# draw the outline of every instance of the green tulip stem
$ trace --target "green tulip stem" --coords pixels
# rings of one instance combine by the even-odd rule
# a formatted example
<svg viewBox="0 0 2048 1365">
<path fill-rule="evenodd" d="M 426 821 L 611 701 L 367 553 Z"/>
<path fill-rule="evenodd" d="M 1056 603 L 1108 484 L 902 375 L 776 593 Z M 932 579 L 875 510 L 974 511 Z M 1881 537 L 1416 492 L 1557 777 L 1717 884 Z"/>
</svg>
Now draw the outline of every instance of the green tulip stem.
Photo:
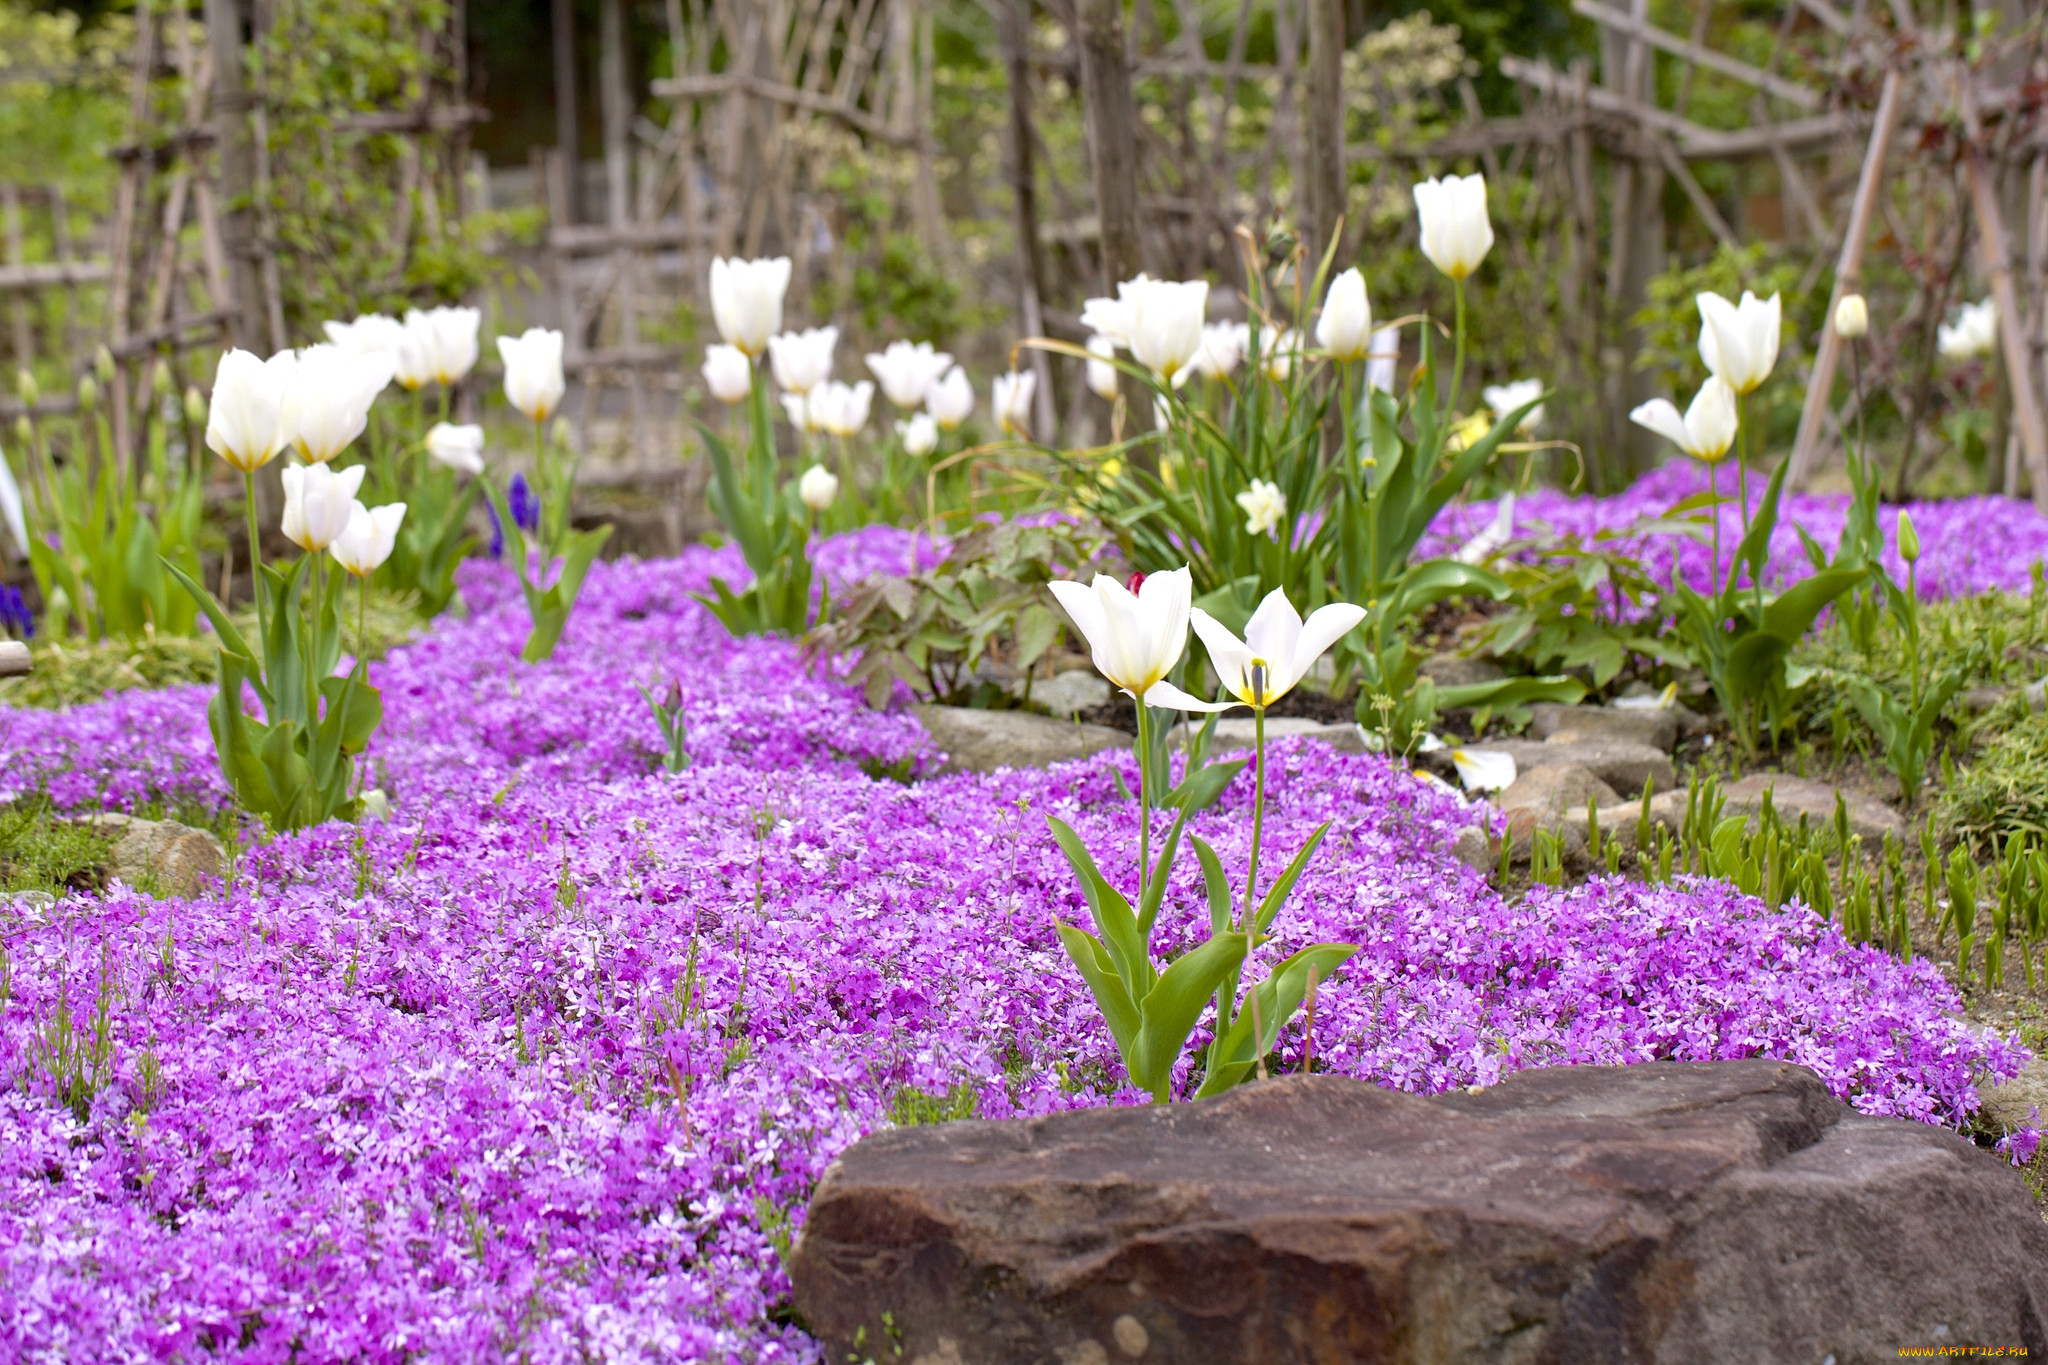
<svg viewBox="0 0 2048 1365">
<path fill-rule="evenodd" d="M 1719 567 L 1720 527 L 1718 484 L 1718 461 L 1711 460 L 1707 462 L 1710 484 L 1710 496 L 1712 500 L 1712 515 L 1711 566 L 1710 587 L 1718 593 L 1721 582 Z"/>
<path fill-rule="evenodd" d="M 1139 797 L 1141 812 L 1139 839 L 1140 848 L 1138 868 L 1138 903 L 1144 904 L 1150 864 L 1150 797 L 1149 766 L 1151 755 L 1149 711 L 1141 695 L 1134 698 L 1137 713 L 1138 738 L 1137 744 L 1140 772 L 1140 788 Z"/>
<path fill-rule="evenodd" d="M 1907 597 L 1910 609 L 1905 623 L 1909 658 L 1910 693 L 1912 704 L 1912 715 L 1917 717 L 1921 698 L 1917 620 L 1917 575 L 1916 562 L 1910 559 L 1907 563 L 1908 582 Z"/>
<path fill-rule="evenodd" d="M 1442 425 L 1443 430 L 1448 430 L 1455 416 L 1462 386 L 1462 377 L 1465 364 L 1466 338 L 1466 296 L 1464 279 L 1454 279 L 1454 365 L 1448 405 Z"/>
<path fill-rule="evenodd" d="M 260 573 L 261 565 L 260 544 L 253 471 L 244 470 L 246 517 L 252 590 L 258 617 L 260 640 L 267 641 L 268 634 L 265 586 Z"/>
<path fill-rule="evenodd" d="M 1857 456 L 1859 464 L 1868 472 L 1868 462 L 1863 393 L 1860 368 L 1860 348 L 1854 339 L 1849 344 L 1852 361 L 1852 379 L 1854 395 L 1856 402 L 1857 432 Z"/>
<path fill-rule="evenodd" d="M 1749 424 L 1747 418 L 1748 394 L 1738 394 L 1737 460 L 1743 536 L 1747 537 L 1750 527 L 1750 517 L 1746 460 Z M 1753 571 L 1752 582 L 1758 622 L 1761 626 L 1763 609 L 1760 571 Z M 1739 566 L 1730 566 L 1732 572 Z"/>
<path fill-rule="evenodd" d="M 1261 846 L 1266 782 L 1266 764 L 1264 751 L 1265 671 L 1262 665 L 1254 664 L 1252 668 L 1252 689 L 1254 698 L 1255 744 L 1256 761 L 1253 836 L 1249 858 L 1243 910 L 1242 929 L 1247 937 L 1247 954 L 1257 947 L 1257 929 L 1254 912 L 1260 850 Z"/>
<path fill-rule="evenodd" d="M 539 570 L 539 583 L 545 584 L 551 566 L 553 539 L 549 532 L 551 492 L 549 476 L 549 458 L 544 419 L 535 418 L 534 422 L 535 440 L 535 464 L 534 493 L 540 505 L 535 527 L 539 535 L 542 560 Z"/>
</svg>

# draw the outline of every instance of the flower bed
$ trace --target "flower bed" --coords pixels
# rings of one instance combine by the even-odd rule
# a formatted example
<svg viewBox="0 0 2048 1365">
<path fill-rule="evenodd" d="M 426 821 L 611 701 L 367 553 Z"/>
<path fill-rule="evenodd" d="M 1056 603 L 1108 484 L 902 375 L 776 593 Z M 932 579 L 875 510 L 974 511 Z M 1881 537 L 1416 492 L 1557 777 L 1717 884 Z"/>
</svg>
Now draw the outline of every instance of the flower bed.
<svg viewBox="0 0 2048 1365">
<path fill-rule="evenodd" d="M 1105 758 L 1031 772 L 899 782 L 931 759 L 920 729 L 804 672 L 786 643 L 731 639 L 686 594 L 730 559 L 702 550 L 673 561 L 598 567 L 556 658 L 536 667 L 515 661 L 526 624 L 501 570 L 477 566 L 463 588 L 478 618 L 444 625 L 375 670 L 390 717 L 372 752 L 393 816 L 284 837 L 246 858 L 225 895 L 182 904 L 118 892 L 9 913 L 0 1060 L 9 1083 L 0 1104 L 0 1342 L 22 1359 L 469 1360 L 817 1360 L 816 1347 L 777 1312 L 787 1286 L 778 1261 L 816 1175 L 846 1143 L 920 1105 L 999 1116 L 1138 1099 L 1118 1084 L 1115 1048 L 1051 929 L 1085 913 L 1043 818 L 1058 813 L 1100 851 L 1135 844 L 1135 816 Z M 1508 904 L 1448 853 L 1471 808 L 1377 759 L 1282 741 L 1267 819 L 1269 848 L 1293 849 L 1325 818 L 1337 822 L 1268 949 L 1323 937 L 1365 945 L 1320 994 L 1315 1053 L 1335 1069 L 1415 1091 L 1488 1083 L 1519 1066 L 1770 1055 L 1805 1062 L 1860 1110 L 1954 1124 L 1975 1106 L 1973 1075 L 2013 1073 L 2026 1054 L 1964 1025 L 1938 972 L 1850 945 L 1803 910 L 1771 912 L 1715 883 L 1660 887 L 1601 882 Z M 226 798 L 213 771 L 200 688 L 10 717 L 8 782 L 47 780 L 66 804 Z M 683 680 L 692 768 L 661 775 L 657 733 L 635 684 Z M 51 1073 L 60 999 L 76 1040 L 109 1039 L 104 1085 L 68 1087 Z M 1243 778 L 1196 826 L 1241 878 L 1251 782 Z M 840 580 L 910 552 L 906 536 L 872 530 L 825 547 L 818 561 Z M 1160 938 L 1184 947 L 1207 915 L 1191 857 L 1171 883 Z"/>
</svg>

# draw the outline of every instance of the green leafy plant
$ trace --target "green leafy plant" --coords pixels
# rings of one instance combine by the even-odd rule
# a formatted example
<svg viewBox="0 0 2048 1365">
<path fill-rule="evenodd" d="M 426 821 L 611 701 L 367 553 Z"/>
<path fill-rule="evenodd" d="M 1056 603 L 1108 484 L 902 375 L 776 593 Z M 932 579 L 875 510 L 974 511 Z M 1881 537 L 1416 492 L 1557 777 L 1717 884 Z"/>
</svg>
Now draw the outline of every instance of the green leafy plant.
<svg viewBox="0 0 2048 1365">
<path fill-rule="evenodd" d="M 1594 690 L 1607 689 L 1633 659 L 1646 659 L 1665 666 L 1684 666 L 1685 655 L 1662 638 L 1647 607 L 1661 591 L 1632 550 L 1642 536 L 1683 527 L 1682 523 L 1649 520 L 1622 530 L 1602 530 L 1585 543 L 1576 537 L 1537 537 L 1515 548 L 1527 553 L 1502 560 L 1498 570 L 1509 586 L 1509 610 L 1492 618 L 1477 638 L 1477 650 L 1522 673 L 1551 674 L 1584 669 Z"/>
<path fill-rule="evenodd" d="M 648 703 L 664 741 L 664 769 L 671 774 L 683 771 L 691 764 L 687 748 L 687 731 L 682 692 L 679 681 L 672 681 L 664 696 L 658 700 L 649 688 L 643 685 L 638 688 Z"/>
<path fill-rule="evenodd" d="M 574 530 L 567 524 L 574 470 L 561 470 L 544 421 L 535 420 L 535 507 L 514 508 L 510 499 L 487 481 L 483 484 L 504 538 L 505 552 L 515 569 L 532 625 L 520 657 L 530 663 L 548 659 L 559 642 L 587 574 L 613 529 L 608 525 L 589 530 Z M 535 538 L 530 548 L 528 534 Z"/>
<path fill-rule="evenodd" d="M 851 659 L 847 679 L 862 687 L 870 705 L 882 706 L 899 681 L 924 699 L 955 705 L 1008 703 L 1011 693 L 978 676 L 983 663 L 998 661 L 1023 682 L 1026 701 L 1031 669 L 1062 636 L 1062 624 L 1044 589 L 1048 582 L 1097 563 L 1108 544 L 1106 533 L 1091 523 L 1058 523 L 1029 527 L 1006 521 L 981 523 L 949 544 L 945 558 L 933 568 L 902 576 L 876 576 L 848 591 L 805 637 L 805 651 L 814 661 Z"/>
<path fill-rule="evenodd" d="M 477 547 L 467 528 L 468 518 L 486 484 L 480 477 L 459 484 L 455 470 L 410 452 L 401 471 L 404 480 L 394 492 L 408 508 L 391 556 L 377 572 L 377 584 L 394 595 L 411 597 L 420 616 L 430 619 L 445 611 L 456 593 L 455 572 L 461 561 Z"/>
<path fill-rule="evenodd" d="M 697 595 L 734 635 L 774 633 L 800 637 L 811 623 L 812 568 L 809 557 L 810 521 L 792 485 L 779 485 L 766 379 L 755 364 L 748 401 L 750 428 L 744 470 L 736 465 L 730 446 L 707 427 L 698 426 L 712 463 L 713 479 L 708 495 L 713 510 L 739 547 L 754 580 L 736 593 L 722 578 L 712 578 L 710 595 Z M 821 618 L 829 603 L 820 602 Z"/>
</svg>

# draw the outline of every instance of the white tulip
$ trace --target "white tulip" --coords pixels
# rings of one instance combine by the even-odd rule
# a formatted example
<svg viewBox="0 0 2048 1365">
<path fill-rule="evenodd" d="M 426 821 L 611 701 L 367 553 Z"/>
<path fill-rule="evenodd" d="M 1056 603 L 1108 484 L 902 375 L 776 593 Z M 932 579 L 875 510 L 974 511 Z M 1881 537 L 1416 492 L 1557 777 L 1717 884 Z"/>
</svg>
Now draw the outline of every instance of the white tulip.
<svg viewBox="0 0 2048 1365">
<path fill-rule="evenodd" d="M 245 350 L 231 349 L 219 361 L 209 407 L 206 445 L 235 468 L 248 474 L 268 463 L 292 442 L 286 409 L 297 358 L 291 351 L 281 352 L 264 362 Z"/>
<path fill-rule="evenodd" d="M 361 464 L 338 472 L 327 464 L 289 465 L 280 472 L 286 499 L 281 521 L 282 534 L 305 550 L 316 553 L 326 548 L 347 529 L 350 514 L 366 470 Z"/>
<path fill-rule="evenodd" d="M 1859 339 L 1867 334 L 1869 325 L 1868 305 L 1864 297 L 1858 293 L 1844 294 L 1837 304 L 1831 319 L 1837 335 L 1847 340 Z"/>
<path fill-rule="evenodd" d="M 1242 641 L 1203 609 L 1192 609 L 1192 626 L 1207 648 L 1223 687 L 1248 705 L 1265 708 L 1281 698 L 1307 676 L 1320 656 L 1367 616 L 1363 607 L 1338 602 L 1320 607 L 1304 622 L 1281 588 L 1274 590 L 1264 599 L 1249 621 Z"/>
<path fill-rule="evenodd" d="M 779 397 L 791 425 L 800 431 L 812 432 L 824 429 L 814 421 L 810 394 L 782 393 Z"/>
<path fill-rule="evenodd" d="M 1303 334 L 1297 329 L 1291 328 L 1277 331 L 1270 329 L 1261 334 L 1262 350 L 1261 363 L 1268 376 L 1276 383 L 1285 383 L 1292 372 L 1295 362 L 1303 356 L 1305 350 Z"/>
<path fill-rule="evenodd" d="M 837 498 L 841 481 L 821 464 L 813 464 L 801 476 L 798 487 L 799 498 L 810 511 L 821 513 L 830 507 Z"/>
<path fill-rule="evenodd" d="M 386 561 L 394 550 L 397 533 L 406 513 L 406 503 L 395 503 L 367 509 L 360 501 L 352 501 L 345 529 L 330 543 L 329 552 L 342 567 L 358 578 L 367 577 Z"/>
<path fill-rule="evenodd" d="M 352 322 L 327 321 L 323 323 L 323 330 L 330 343 L 345 351 L 355 354 L 389 353 L 396 357 L 406 334 L 404 324 L 387 314 L 358 315 Z"/>
<path fill-rule="evenodd" d="M 959 427 L 972 413 L 975 403 L 974 391 L 964 369 L 956 365 L 933 386 L 925 399 L 927 410 L 941 428 L 949 430 Z"/>
<path fill-rule="evenodd" d="M 1718 376 L 1710 376 L 1682 417 L 1670 400 L 1659 398 L 1642 404 L 1630 413 L 1632 421 L 1664 436 L 1694 458 L 1713 464 L 1726 455 L 1736 436 L 1738 420 L 1734 390 Z"/>
<path fill-rule="evenodd" d="M 1453 279 L 1462 281 L 1478 268 L 1495 240 L 1489 219 L 1484 175 L 1476 174 L 1464 177 L 1433 178 L 1413 185 L 1413 196 L 1420 222 L 1420 245 L 1424 254 L 1438 269 Z"/>
<path fill-rule="evenodd" d="M 722 258 L 713 259 L 710 272 L 710 295 L 714 320 L 723 340 L 753 357 L 761 356 L 771 336 L 781 331 L 783 303 L 791 275 L 791 261 L 786 257 L 746 261 Z"/>
<path fill-rule="evenodd" d="M 1226 380 L 1243 361 L 1249 346 L 1250 329 L 1247 323 L 1219 322 L 1203 326 L 1201 344 L 1190 366 L 1176 379 L 1184 379 L 1187 374 L 1196 373 L 1209 380 Z"/>
<path fill-rule="evenodd" d="M 468 374 L 478 360 L 481 311 L 476 308 L 442 306 L 426 311 L 408 310 L 404 328 L 419 352 L 420 365 L 429 378 L 444 386 L 452 386 Z"/>
<path fill-rule="evenodd" d="M 1168 382 L 1195 357 L 1200 348 L 1209 287 L 1207 281 L 1164 281 L 1140 280 L 1119 288 L 1128 291 L 1130 326 L 1129 349 L 1136 360 Z"/>
<path fill-rule="evenodd" d="M 356 355 L 332 345 L 314 345 L 299 352 L 287 393 L 283 419 L 302 458 L 311 463 L 326 463 L 338 455 L 364 431 L 371 405 L 393 377 L 396 361 L 388 351 Z"/>
<path fill-rule="evenodd" d="M 896 430 L 906 453 L 911 456 L 921 458 L 932 453 L 939 443 L 939 428 L 936 421 L 929 413 L 919 412 L 907 420 L 896 422 Z"/>
<path fill-rule="evenodd" d="M 849 437 L 859 432 L 868 422 L 874 390 L 873 383 L 865 380 L 853 385 L 828 380 L 814 388 L 806 397 L 810 422 L 815 428 L 840 437 Z"/>
<path fill-rule="evenodd" d="M 999 427 L 1006 434 L 1028 438 L 1036 380 L 1035 371 L 1012 371 L 994 378 L 992 389 L 992 410 Z"/>
<path fill-rule="evenodd" d="M 1369 350 L 1372 334 L 1372 316 L 1366 288 L 1361 272 L 1355 267 L 1344 271 L 1330 284 L 1316 328 L 1316 340 L 1334 359 L 1350 361 L 1362 358 Z"/>
<path fill-rule="evenodd" d="M 1990 354 L 1995 350 L 1998 340 L 1998 315 L 1995 300 L 1987 298 L 1975 304 L 1963 303 L 1953 326 L 1945 323 L 1938 327 L 1937 348 L 1940 355 L 1948 359 L 1965 360 Z"/>
<path fill-rule="evenodd" d="M 1482 397 L 1497 420 L 1506 418 L 1512 412 L 1541 396 L 1545 387 L 1542 381 L 1534 378 L 1515 381 L 1505 385 L 1485 387 L 1482 391 Z M 1532 434 L 1540 424 L 1544 414 L 1544 407 L 1540 403 L 1525 414 L 1517 425 L 1517 431 Z"/>
<path fill-rule="evenodd" d="M 744 401 L 749 396 L 752 380 L 751 360 L 738 347 L 722 344 L 713 344 L 707 348 L 701 372 L 712 395 L 719 402 L 730 405 Z"/>
<path fill-rule="evenodd" d="M 1766 302 L 1746 290 L 1738 306 L 1712 291 L 1699 294 L 1695 299 L 1703 322 L 1698 347 L 1702 361 L 1738 395 L 1748 394 L 1762 385 L 1775 365 L 1780 343 L 1781 311 L 1780 295 L 1775 293 Z"/>
<path fill-rule="evenodd" d="M 1236 496 L 1235 500 L 1247 516 L 1246 533 L 1254 537 L 1274 533 L 1286 509 L 1285 497 L 1275 483 L 1254 478 L 1247 489 Z"/>
<path fill-rule="evenodd" d="M 1145 575 L 1135 593 L 1113 578 L 1098 573 L 1090 586 L 1067 580 L 1053 580 L 1048 587 L 1089 644 L 1095 666 L 1114 685 L 1151 706 L 1190 711 L 1212 712 L 1227 709 L 1232 703 L 1210 703 L 1195 698 L 1164 680 L 1184 654 L 1190 617 L 1192 588 L 1190 571 L 1186 568 Z"/>
<path fill-rule="evenodd" d="M 1465 789 L 1473 792 L 1503 790 L 1513 784 L 1517 776 L 1517 762 L 1512 754 L 1499 750 L 1455 748 L 1451 755 L 1454 766 Z"/>
<path fill-rule="evenodd" d="M 838 334 L 836 325 L 797 332 L 779 333 L 770 337 L 767 343 L 773 375 L 778 385 L 788 392 L 806 394 L 830 379 Z"/>
<path fill-rule="evenodd" d="M 21 557 L 27 557 L 31 552 L 22 494 L 9 462 L 4 454 L 0 454 L 0 519 L 4 519 L 9 533 Z"/>
<path fill-rule="evenodd" d="M 530 419 L 537 422 L 544 421 L 556 411 L 566 390 L 562 359 L 564 340 L 563 333 L 552 329 L 528 328 L 519 338 L 497 337 L 497 346 L 505 367 L 504 392 L 509 402 Z"/>
<path fill-rule="evenodd" d="M 906 411 L 922 405 L 932 387 L 952 365 L 952 355 L 934 349 L 929 342 L 912 343 L 898 339 L 879 353 L 868 353 L 864 360 L 892 405 Z"/>
<path fill-rule="evenodd" d="M 1467 564 L 1484 564 L 1513 539 L 1515 495 L 1511 490 L 1499 499 L 1494 516 L 1487 526 L 1462 545 L 1453 557 L 1456 562 Z"/>
<path fill-rule="evenodd" d="M 1375 330 L 1371 340 L 1366 376 L 1368 389 L 1392 393 L 1397 377 L 1397 367 L 1400 355 L 1400 328 L 1396 325 L 1390 325 Z"/>
<path fill-rule="evenodd" d="M 1114 401 L 1119 393 L 1120 374 L 1117 368 L 1106 359 L 1101 360 L 1091 359 L 1086 364 L 1086 384 L 1091 391 L 1106 401 Z M 1086 349 L 1094 356 L 1113 357 L 1118 343 L 1106 336 L 1096 333 L 1088 338 Z"/>
<path fill-rule="evenodd" d="M 484 469 L 482 454 L 484 439 L 483 427 L 475 424 L 457 425 L 441 422 L 430 428 L 425 438 L 425 447 L 430 457 L 439 463 L 464 473 L 478 476 Z"/>
<path fill-rule="evenodd" d="M 1094 334 L 1106 336 L 1120 348 L 1129 348 L 1135 327 L 1134 314 L 1135 291 L 1157 282 L 1142 271 L 1134 280 L 1119 283 L 1117 297 L 1096 297 L 1085 300 L 1080 320 L 1081 326 Z"/>
</svg>

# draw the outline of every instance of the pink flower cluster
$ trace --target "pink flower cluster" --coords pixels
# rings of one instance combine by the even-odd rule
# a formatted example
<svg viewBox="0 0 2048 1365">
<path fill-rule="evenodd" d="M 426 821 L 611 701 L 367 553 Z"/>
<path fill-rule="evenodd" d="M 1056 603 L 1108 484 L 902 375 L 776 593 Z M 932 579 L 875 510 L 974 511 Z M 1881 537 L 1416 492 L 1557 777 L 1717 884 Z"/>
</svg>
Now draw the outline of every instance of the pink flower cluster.
<svg viewBox="0 0 2048 1365">
<path fill-rule="evenodd" d="M 966 1098 L 988 1118 L 1131 1100 L 1111 1041 L 1052 930 L 1087 914 L 1043 817 L 1070 820 L 1127 886 L 1137 838 L 1129 754 L 1039 770 L 901 781 L 931 764 L 930 743 L 910 717 L 872 712 L 774 640 L 733 641 L 688 595 L 722 562 L 701 550 L 672 561 L 599 566 L 552 662 L 519 663 L 525 613 L 481 565 L 464 580 L 476 617 L 446 624 L 374 669 L 389 715 L 371 758 L 392 816 L 283 837 L 241 858 L 224 888 L 184 903 L 127 891 L 6 908 L 0 1038 L 0 1352 L 20 1361 L 819 1361 L 817 1346 L 787 1321 L 782 1256 L 823 1165 L 912 1094 Z M 1973 1079 L 2016 1072 L 2025 1052 L 1964 1025 L 1938 972 L 1850 944 L 1802 909 L 1775 912 L 1718 884 L 1594 884 L 1510 903 L 1449 855 L 1474 810 L 1382 761 L 1292 740 L 1275 746 L 1267 868 L 1329 820 L 1332 833 L 1280 919 L 1272 955 L 1317 938 L 1364 945 L 1320 994 L 1315 1053 L 1335 1069 L 1413 1091 L 1486 1083 L 1525 1066 L 1769 1055 L 1804 1062 L 1858 1109 L 1954 1125 L 1976 1106 Z M 47 714 L 12 713 L 5 769 L 14 785 L 46 778 L 66 803 L 120 805 L 166 793 L 221 800 L 197 688 Z M 635 684 L 682 682 L 693 766 L 662 774 L 658 734 Z M 1192 857 L 1171 880 L 1159 938 L 1174 950 L 1199 941 L 1207 912 Z M 1237 878 L 1248 860 L 1248 779 L 1197 823 Z M 877 534 L 843 543 L 831 574 L 854 574 L 909 544 Z M 1300 1023 L 1282 1035 L 1283 1066 L 1299 1064 Z"/>
</svg>

